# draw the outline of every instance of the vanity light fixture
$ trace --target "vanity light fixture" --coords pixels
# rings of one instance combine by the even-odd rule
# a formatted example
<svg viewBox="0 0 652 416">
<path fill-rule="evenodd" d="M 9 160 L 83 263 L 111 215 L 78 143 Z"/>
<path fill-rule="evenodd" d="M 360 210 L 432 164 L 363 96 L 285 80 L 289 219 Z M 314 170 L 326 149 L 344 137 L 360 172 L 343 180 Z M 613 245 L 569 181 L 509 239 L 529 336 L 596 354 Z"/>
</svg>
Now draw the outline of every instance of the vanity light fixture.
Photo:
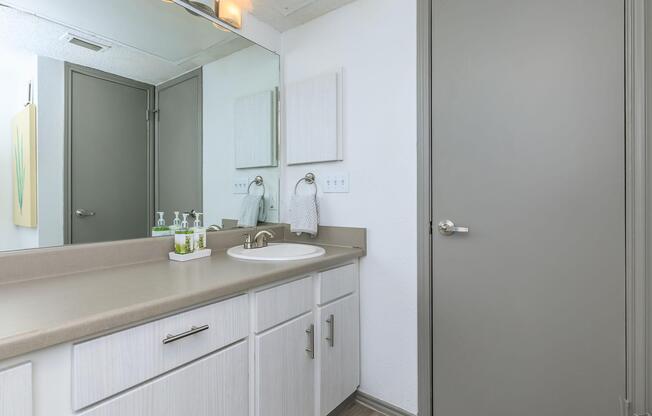
<svg viewBox="0 0 652 416">
<path fill-rule="evenodd" d="M 239 3 L 235 0 L 215 0 L 215 13 L 217 18 L 227 24 L 237 29 L 240 29 L 242 25 L 242 8 Z"/>
</svg>

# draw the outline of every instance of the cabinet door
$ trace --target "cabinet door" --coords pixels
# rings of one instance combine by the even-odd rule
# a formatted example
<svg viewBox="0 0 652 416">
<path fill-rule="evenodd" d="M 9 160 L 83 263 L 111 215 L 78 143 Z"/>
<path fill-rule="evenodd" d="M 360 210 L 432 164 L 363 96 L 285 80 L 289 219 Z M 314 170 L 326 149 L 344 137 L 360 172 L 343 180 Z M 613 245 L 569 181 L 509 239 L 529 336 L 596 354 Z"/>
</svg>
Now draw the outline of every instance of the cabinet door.
<svg viewBox="0 0 652 416">
<path fill-rule="evenodd" d="M 256 337 L 256 416 L 306 416 L 314 414 L 314 355 L 306 350 L 314 350 L 314 321 L 313 314 L 309 313 L 272 329 Z M 312 329 L 313 333 L 308 332 Z"/>
<path fill-rule="evenodd" d="M 340 404 L 358 388 L 359 384 L 359 319 L 358 300 L 357 295 L 351 295 L 319 309 L 321 333 L 320 342 L 321 359 L 320 392 L 320 414 L 325 416 Z"/>
<path fill-rule="evenodd" d="M 99 405 L 91 410 L 80 414 L 84 416 L 248 416 L 248 345 L 246 341 L 202 359 Z"/>
<path fill-rule="evenodd" d="M 30 362 L 22 365 L 4 370 L 0 370 L 0 416 L 32 416 L 32 366 Z"/>
</svg>

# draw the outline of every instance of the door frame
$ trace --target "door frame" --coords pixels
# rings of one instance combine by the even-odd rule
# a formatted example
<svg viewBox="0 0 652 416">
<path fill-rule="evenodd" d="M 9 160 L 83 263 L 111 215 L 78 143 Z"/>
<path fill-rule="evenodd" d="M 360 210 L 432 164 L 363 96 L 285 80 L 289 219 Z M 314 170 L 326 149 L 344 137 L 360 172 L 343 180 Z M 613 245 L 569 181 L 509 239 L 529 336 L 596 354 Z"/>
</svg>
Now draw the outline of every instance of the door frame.
<svg viewBox="0 0 652 416">
<path fill-rule="evenodd" d="M 147 109 L 143 121 L 147 123 L 147 159 L 148 170 L 147 221 L 148 226 L 145 232 L 149 234 L 149 226 L 154 215 L 154 121 L 150 114 L 154 105 L 155 93 L 155 87 L 151 85 L 92 68 L 65 62 L 64 67 L 64 145 L 64 211 L 63 226 L 64 244 L 71 244 L 72 234 L 72 171 L 71 167 L 72 157 L 72 75 L 77 73 L 142 90 L 147 93 Z"/>
<path fill-rule="evenodd" d="M 652 397 L 648 397 L 648 386 L 652 388 L 652 357 L 648 356 L 652 342 L 652 336 L 647 327 L 651 304 L 647 294 L 651 287 L 646 258 L 648 247 L 647 240 L 652 237 L 652 223 L 649 231 L 647 217 L 648 205 L 652 205 L 652 193 L 648 196 L 646 132 L 646 66 L 645 23 L 646 7 L 652 7 L 652 0 L 623 0 L 625 11 L 625 116 L 626 210 L 625 214 L 626 240 L 626 266 L 625 277 L 626 299 L 626 398 L 622 398 L 622 416 L 650 415 Z M 432 133 L 431 110 L 432 91 L 431 80 L 432 58 L 432 0 L 417 0 L 417 211 L 418 365 L 418 416 L 432 416 L 434 398 L 432 372 L 432 235 L 433 231 L 432 220 Z"/>
<path fill-rule="evenodd" d="M 204 199 L 203 190 L 203 67 L 200 67 L 160 84 L 155 87 L 155 117 L 152 117 L 154 128 L 154 182 L 153 187 L 154 191 L 154 206 L 157 210 L 159 206 L 159 198 L 160 194 L 159 189 L 160 183 L 158 171 L 159 161 L 159 144 L 160 130 L 159 126 L 160 116 L 159 96 L 161 91 L 169 88 L 193 78 L 197 78 L 199 84 L 198 97 L 198 107 L 200 110 L 198 116 L 198 131 L 200 132 L 199 143 L 200 153 L 198 157 L 199 162 L 197 168 L 199 171 L 201 193 L 199 198 L 200 200 L 200 205 L 197 209 L 202 212 Z M 153 209 L 152 214 L 154 215 Z"/>
</svg>

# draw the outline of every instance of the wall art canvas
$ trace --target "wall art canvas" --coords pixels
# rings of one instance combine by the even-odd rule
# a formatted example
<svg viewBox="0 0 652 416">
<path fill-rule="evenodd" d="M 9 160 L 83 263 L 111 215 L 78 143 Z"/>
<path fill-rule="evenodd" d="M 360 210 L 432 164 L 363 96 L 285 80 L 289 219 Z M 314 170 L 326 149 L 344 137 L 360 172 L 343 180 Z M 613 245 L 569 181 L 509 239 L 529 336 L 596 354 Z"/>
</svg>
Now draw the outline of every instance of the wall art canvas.
<svg viewBox="0 0 652 416">
<path fill-rule="evenodd" d="M 11 127 L 12 147 L 13 207 L 13 213 L 14 225 L 33 228 L 37 226 L 37 188 L 36 155 L 36 108 L 34 104 L 29 104 L 12 119 Z"/>
</svg>

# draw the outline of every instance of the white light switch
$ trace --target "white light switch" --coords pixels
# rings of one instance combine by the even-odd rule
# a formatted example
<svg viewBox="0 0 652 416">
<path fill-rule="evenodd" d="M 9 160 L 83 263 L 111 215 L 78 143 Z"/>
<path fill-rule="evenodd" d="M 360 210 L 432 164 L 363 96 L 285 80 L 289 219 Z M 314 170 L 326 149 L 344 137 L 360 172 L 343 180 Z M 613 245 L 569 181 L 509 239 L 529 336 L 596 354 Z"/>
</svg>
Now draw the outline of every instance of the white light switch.
<svg viewBox="0 0 652 416">
<path fill-rule="evenodd" d="M 234 178 L 233 183 L 233 194 L 245 194 L 247 193 L 247 189 L 249 182 L 247 178 L 245 177 L 237 177 L 239 178 Z"/>
<path fill-rule="evenodd" d="M 325 175 L 323 179 L 324 193 L 349 193 L 349 175 L 345 173 L 340 173 L 338 174 Z"/>
</svg>

